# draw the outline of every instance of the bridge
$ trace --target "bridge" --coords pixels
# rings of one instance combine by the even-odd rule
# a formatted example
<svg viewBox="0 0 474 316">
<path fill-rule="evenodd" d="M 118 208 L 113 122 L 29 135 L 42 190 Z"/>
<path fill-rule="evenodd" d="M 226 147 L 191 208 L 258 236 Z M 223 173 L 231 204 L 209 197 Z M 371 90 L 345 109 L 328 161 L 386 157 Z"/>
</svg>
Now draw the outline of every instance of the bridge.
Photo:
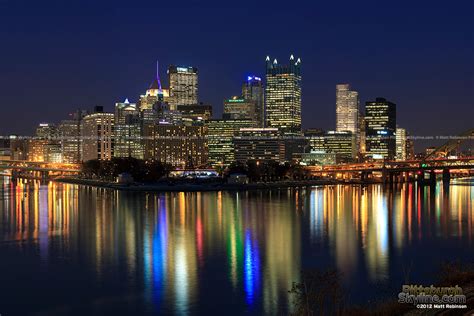
<svg viewBox="0 0 474 316">
<path fill-rule="evenodd" d="M 20 177 L 38 179 L 45 180 L 53 178 L 58 176 L 73 175 L 79 174 L 81 170 L 81 164 L 52 163 L 46 162 L 37 162 L 18 160 L 0 160 L 0 170 L 9 171 L 12 177 Z"/>
<path fill-rule="evenodd" d="M 438 174 L 442 174 L 443 181 L 449 181 L 452 175 L 463 176 L 474 176 L 474 157 L 464 157 L 460 158 L 452 159 L 443 158 L 427 160 L 391 161 L 386 161 L 346 164 L 305 167 L 311 176 L 326 176 L 344 179 L 349 178 L 353 179 L 358 178 L 362 180 L 373 179 L 379 179 L 383 182 L 404 182 L 412 180 L 427 182 L 432 182 L 436 180 Z"/>
</svg>

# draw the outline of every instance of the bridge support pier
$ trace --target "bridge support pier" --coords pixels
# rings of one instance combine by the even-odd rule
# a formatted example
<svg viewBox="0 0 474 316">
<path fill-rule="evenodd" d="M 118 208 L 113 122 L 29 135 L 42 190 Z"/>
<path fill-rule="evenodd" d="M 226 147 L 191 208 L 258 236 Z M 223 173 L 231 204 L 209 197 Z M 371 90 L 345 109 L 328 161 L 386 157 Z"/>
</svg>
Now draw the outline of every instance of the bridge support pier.
<svg viewBox="0 0 474 316">
<path fill-rule="evenodd" d="M 449 184 L 451 178 L 450 171 L 449 169 L 443 169 L 443 175 L 442 177 L 443 183 Z"/>
<path fill-rule="evenodd" d="M 436 174 L 434 170 L 431 170 L 430 172 L 430 176 L 429 181 L 431 186 L 434 186 L 436 183 Z"/>
<path fill-rule="evenodd" d="M 382 181 L 383 185 L 386 185 L 388 181 L 389 174 L 388 174 L 387 170 L 383 169 L 382 172 Z"/>
</svg>

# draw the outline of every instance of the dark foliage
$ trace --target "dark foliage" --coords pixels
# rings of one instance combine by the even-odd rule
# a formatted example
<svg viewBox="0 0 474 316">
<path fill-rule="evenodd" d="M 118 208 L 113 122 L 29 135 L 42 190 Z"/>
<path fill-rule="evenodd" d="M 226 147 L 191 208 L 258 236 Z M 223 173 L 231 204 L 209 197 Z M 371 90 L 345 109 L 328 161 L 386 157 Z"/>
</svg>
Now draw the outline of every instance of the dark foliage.
<svg viewBox="0 0 474 316">
<path fill-rule="evenodd" d="M 155 181 L 167 175 L 171 169 L 171 165 L 164 164 L 158 161 L 148 161 L 131 158 L 114 158 L 108 161 L 96 160 L 90 160 L 82 164 L 82 171 L 83 175 L 88 178 L 108 180 L 109 181 L 113 181 L 120 173 L 128 173 L 133 177 L 135 181 L 146 182 Z"/>
</svg>

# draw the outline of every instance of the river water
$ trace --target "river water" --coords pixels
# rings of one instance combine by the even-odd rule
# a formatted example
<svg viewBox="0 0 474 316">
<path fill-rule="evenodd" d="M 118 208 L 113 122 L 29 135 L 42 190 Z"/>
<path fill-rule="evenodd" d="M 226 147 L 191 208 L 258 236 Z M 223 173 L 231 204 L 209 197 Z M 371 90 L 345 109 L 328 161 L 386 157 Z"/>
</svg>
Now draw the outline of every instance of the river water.
<svg viewBox="0 0 474 316">
<path fill-rule="evenodd" d="M 378 185 L 364 187 L 345 185 L 316 187 L 309 189 L 289 189 L 261 192 L 149 193 L 134 193 L 51 182 L 47 184 L 25 180 L 14 183 L 5 177 L 0 179 L 0 309 L 1 315 L 64 315 L 205 314 L 216 313 L 230 315 L 287 313 L 291 303 L 288 292 L 293 282 L 299 281 L 301 270 L 318 269 L 337 269 L 341 274 L 347 302 L 354 304 L 366 304 L 380 300 L 396 298 L 406 280 L 430 286 L 436 279 L 441 262 L 456 260 L 471 262 L 473 258 L 474 183 L 467 179 L 448 186 L 419 187 L 415 184 L 404 184 L 390 190 Z"/>
</svg>

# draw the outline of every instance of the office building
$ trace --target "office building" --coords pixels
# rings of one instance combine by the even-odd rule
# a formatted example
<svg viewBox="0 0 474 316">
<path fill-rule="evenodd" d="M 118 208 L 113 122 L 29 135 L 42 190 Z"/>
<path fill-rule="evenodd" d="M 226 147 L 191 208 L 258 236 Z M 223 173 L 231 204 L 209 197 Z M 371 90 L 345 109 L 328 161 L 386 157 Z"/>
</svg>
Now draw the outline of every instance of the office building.
<svg viewBox="0 0 474 316">
<path fill-rule="evenodd" d="M 273 128 L 278 128 L 280 132 L 286 135 L 291 134 L 300 134 L 301 130 L 301 60 L 298 58 L 296 62 L 292 54 L 288 64 L 279 64 L 276 58 L 271 62 L 269 57 L 266 58 L 266 80 L 265 97 L 266 119 L 266 127 Z"/>
<path fill-rule="evenodd" d="M 46 139 L 54 141 L 57 141 L 58 132 L 55 124 L 47 123 L 40 123 L 36 129 L 35 134 L 36 138 L 42 139 Z"/>
<path fill-rule="evenodd" d="M 353 162 L 357 156 L 357 145 L 356 136 L 352 132 L 348 131 L 340 131 L 342 132 L 334 131 L 327 131 L 324 135 L 324 151 L 328 153 L 335 153 L 337 162 Z"/>
<path fill-rule="evenodd" d="M 304 136 L 306 139 L 308 146 L 308 151 L 311 152 L 325 152 L 324 141 L 324 136 L 325 132 L 322 129 L 318 128 L 309 128 L 311 129 L 306 129 L 304 132 Z"/>
<path fill-rule="evenodd" d="M 415 153 L 414 142 L 412 138 L 411 140 L 409 133 L 407 132 L 406 146 L 407 158 L 408 160 L 415 159 Z"/>
<path fill-rule="evenodd" d="M 36 138 L 29 143 L 29 158 L 34 159 L 33 161 L 51 162 L 57 163 L 62 162 L 60 136 L 58 128 L 55 124 L 47 123 L 40 123 L 36 130 L 35 134 Z"/>
<path fill-rule="evenodd" d="M 233 138 L 241 128 L 246 128 L 255 127 L 255 121 L 251 120 L 238 120 L 218 119 L 214 119 L 207 122 L 208 129 L 207 140 L 208 138 L 209 158 L 209 164 L 214 167 L 219 166 L 227 166 L 235 161 Z"/>
<path fill-rule="evenodd" d="M 357 144 L 355 135 L 349 131 L 330 131 L 324 132 L 318 129 L 306 130 L 304 134 L 308 144 L 309 152 L 319 152 L 332 153 L 336 155 L 336 159 L 338 163 L 353 162 L 357 155 Z"/>
<path fill-rule="evenodd" d="M 248 161 L 256 161 L 257 163 L 261 162 L 270 161 L 283 162 L 285 159 L 285 146 L 279 137 L 281 132 L 276 128 L 241 128 L 233 138 L 235 161 L 242 163 L 246 163 Z"/>
<path fill-rule="evenodd" d="M 196 67 L 178 66 L 171 65 L 168 69 L 169 87 L 169 98 L 168 102 L 171 110 L 177 110 L 177 106 L 179 105 L 198 104 L 198 71 Z"/>
<path fill-rule="evenodd" d="M 114 128 L 114 157 L 129 158 L 143 159 L 144 155 L 143 148 L 143 144 L 141 134 L 141 126 L 140 113 L 135 103 L 130 103 L 127 98 L 123 103 L 115 103 Z M 144 109 L 143 112 L 147 113 L 151 109 Z"/>
<path fill-rule="evenodd" d="M 181 115 L 182 121 L 188 121 L 194 124 L 196 123 L 198 124 L 206 122 L 212 118 L 212 105 L 207 105 L 200 103 L 201 104 L 178 105 L 177 110 Z"/>
<path fill-rule="evenodd" d="M 49 140 L 45 139 L 29 139 L 27 143 L 27 159 L 28 161 L 37 162 L 46 162 L 47 154 L 46 150 L 46 146 L 50 143 Z"/>
<path fill-rule="evenodd" d="M 191 126 L 163 124 L 157 124 L 153 125 L 144 125 L 145 151 L 145 159 L 150 160 L 155 160 L 163 162 L 179 168 L 191 168 L 202 167 L 206 165 L 208 160 L 207 127 L 203 126 Z"/>
<path fill-rule="evenodd" d="M 256 103 L 254 101 L 245 99 L 243 97 L 233 96 L 232 98 L 224 100 L 224 108 L 223 117 L 224 119 L 247 120 L 254 120 L 257 124 L 257 118 L 255 108 Z"/>
<path fill-rule="evenodd" d="M 6 138 L 0 138 L 0 160 L 11 160 L 11 141 L 9 137 L 4 137 Z"/>
<path fill-rule="evenodd" d="M 265 118 L 264 95 L 264 89 L 263 82 L 261 78 L 256 76 L 248 76 L 247 80 L 242 84 L 242 95 L 243 99 L 251 101 L 254 103 L 255 115 L 255 119 L 257 122 L 257 127 L 265 127 Z"/>
<path fill-rule="evenodd" d="M 343 131 L 351 131 L 353 134 L 357 135 L 359 131 L 359 103 L 358 92 L 350 90 L 350 84 L 337 84 L 336 87 L 336 131 L 340 132 Z"/>
<path fill-rule="evenodd" d="M 365 116 L 360 113 L 359 114 L 359 124 L 358 143 L 358 152 L 360 155 L 360 157 L 365 157 L 366 149 L 366 130 Z"/>
<path fill-rule="evenodd" d="M 45 143 L 43 151 L 44 155 L 44 161 L 50 163 L 62 163 L 63 161 L 62 151 L 61 144 L 58 142 L 52 143 L 50 142 L 46 144 Z"/>
<path fill-rule="evenodd" d="M 82 155 L 81 160 L 84 161 L 99 159 L 100 160 L 110 160 L 114 155 L 114 143 L 113 139 L 114 133 L 114 113 L 104 113 L 102 107 L 96 107 L 94 113 L 88 115 L 84 117 L 81 123 L 82 151 Z"/>
<path fill-rule="evenodd" d="M 80 162 L 81 149 L 80 128 L 80 120 L 69 119 L 67 120 L 62 120 L 58 126 L 58 132 L 60 140 L 60 145 L 63 163 L 76 163 Z"/>
<path fill-rule="evenodd" d="M 10 135 L 9 138 L 10 142 L 11 160 L 27 160 L 28 158 L 28 140 L 22 137 L 20 137 L 16 135 Z"/>
<path fill-rule="evenodd" d="M 396 147 L 395 133 L 396 129 L 396 105 L 383 98 L 376 98 L 375 101 L 366 102 L 365 111 L 366 133 L 366 156 L 375 159 L 394 159 L 395 155 Z"/>
<path fill-rule="evenodd" d="M 310 166 L 333 165 L 337 163 L 337 157 L 336 153 L 327 153 L 323 151 L 311 151 L 313 152 L 293 154 L 294 160 L 302 165 Z"/>
<path fill-rule="evenodd" d="M 403 161 L 407 160 L 407 133 L 405 129 L 403 128 L 396 128 L 396 152 L 395 159 L 401 161 Z"/>
</svg>

